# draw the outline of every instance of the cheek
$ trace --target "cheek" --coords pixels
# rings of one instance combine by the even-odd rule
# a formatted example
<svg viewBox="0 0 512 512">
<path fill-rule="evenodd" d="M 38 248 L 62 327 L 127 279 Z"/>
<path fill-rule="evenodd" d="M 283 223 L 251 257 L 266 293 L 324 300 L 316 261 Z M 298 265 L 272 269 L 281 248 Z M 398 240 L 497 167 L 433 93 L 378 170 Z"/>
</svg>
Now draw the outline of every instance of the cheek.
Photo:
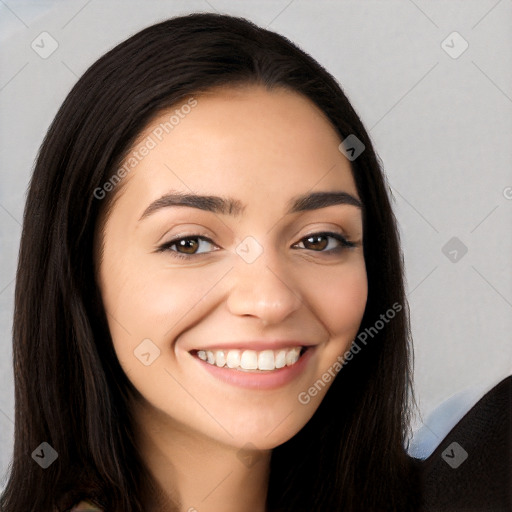
<svg viewBox="0 0 512 512">
<path fill-rule="evenodd" d="M 171 311 L 173 307 L 168 294 L 164 294 L 165 284 L 155 279 L 153 273 L 147 267 L 141 266 L 137 259 L 126 253 L 123 258 L 116 258 L 113 252 L 106 256 L 101 269 L 101 290 L 112 340 L 119 360 L 124 365 L 134 364 L 133 351 L 145 338 L 154 339 L 154 333 L 149 328 L 164 310 Z"/>
<path fill-rule="evenodd" d="M 213 268 L 193 268 L 181 270 L 161 268 L 152 270 L 147 268 L 137 276 L 126 275 L 124 279 L 125 285 L 123 290 L 118 294 L 117 301 L 122 307 L 121 315 L 137 329 L 146 328 L 154 331 L 158 326 L 169 329 L 181 322 L 186 322 L 191 311 L 200 308 L 202 302 L 208 295 L 226 272 L 225 267 Z"/>
<path fill-rule="evenodd" d="M 346 266 L 317 273 L 312 281 L 316 285 L 311 289 L 315 290 L 311 298 L 315 304 L 315 310 L 325 326 L 329 329 L 332 336 L 347 341 L 347 337 L 355 336 L 359 327 L 366 305 L 368 289 L 366 270 L 363 260 L 354 265 Z"/>
<path fill-rule="evenodd" d="M 133 350 L 145 339 L 149 338 L 163 350 L 171 331 L 177 331 L 190 320 L 190 315 L 200 310 L 205 298 L 226 272 L 225 266 L 181 269 L 170 269 L 161 263 L 153 264 L 135 258 L 126 257 L 117 265 L 106 265 L 102 271 L 103 279 L 102 292 L 111 334 L 118 357 L 128 364 L 133 364 Z"/>
</svg>

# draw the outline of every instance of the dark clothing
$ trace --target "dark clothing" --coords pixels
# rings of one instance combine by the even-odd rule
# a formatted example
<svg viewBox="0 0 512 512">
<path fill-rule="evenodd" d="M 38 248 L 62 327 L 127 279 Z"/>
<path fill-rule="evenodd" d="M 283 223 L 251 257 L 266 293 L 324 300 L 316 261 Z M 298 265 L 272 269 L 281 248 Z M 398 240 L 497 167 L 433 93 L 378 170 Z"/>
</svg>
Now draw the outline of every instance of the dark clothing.
<svg viewBox="0 0 512 512">
<path fill-rule="evenodd" d="M 465 415 L 446 436 L 432 454 L 425 460 L 415 460 L 420 473 L 422 507 L 420 512 L 512 512 L 512 376 L 508 376 L 482 397 Z"/>
</svg>

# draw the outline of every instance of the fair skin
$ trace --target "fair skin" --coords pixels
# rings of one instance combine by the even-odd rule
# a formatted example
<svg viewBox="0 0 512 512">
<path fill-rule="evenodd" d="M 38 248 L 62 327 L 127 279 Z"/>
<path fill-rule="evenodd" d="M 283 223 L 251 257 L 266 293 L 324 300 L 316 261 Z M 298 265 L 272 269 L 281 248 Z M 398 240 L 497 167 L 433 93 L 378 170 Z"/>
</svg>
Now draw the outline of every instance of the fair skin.
<svg viewBox="0 0 512 512">
<path fill-rule="evenodd" d="M 294 436 L 310 419 L 332 382 L 326 385 L 308 404 L 300 404 L 297 397 L 325 374 L 356 336 L 366 305 L 367 281 L 363 251 L 362 209 L 346 203 L 288 213 L 291 198 L 318 192 L 343 192 L 359 200 L 348 161 L 338 149 L 341 140 L 323 113 L 306 98 L 287 90 L 268 91 L 259 85 L 242 88 L 227 88 L 196 96 L 198 104 L 124 177 L 121 191 L 104 227 L 104 252 L 99 266 L 98 279 L 116 354 L 125 373 L 142 397 L 133 404 L 136 421 L 137 448 L 162 490 L 179 503 L 180 512 L 264 512 L 271 450 Z M 257 355 L 265 348 L 282 349 L 283 339 L 290 345 L 309 346 L 304 357 L 280 370 L 245 370 L 223 366 L 222 374 L 285 374 L 296 363 L 300 369 L 281 382 L 258 388 L 259 376 L 249 385 L 229 382 L 210 371 L 198 355 L 198 350 L 241 346 L 249 351 L 253 340 L 258 340 Z M 170 191 L 234 198 L 246 207 L 237 215 L 203 210 L 189 206 L 166 206 L 142 216 L 148 205 Z M 170 114 L 162 112 L 141 134 L 136 150 Z M 147 339 L 143 353 L 160 354 L 147 366 L 135 355 L 141 342 Z M 334 233 L 354 243 L 348 248 L 331 235 L 310 238 L 316 233 Z M 240 247 L 259 257 L 250 262 Z M 247 237 L 252 237 L 248 246 L 240 243 Z M 156 252 L 166 242 L 168 250 Z M 189 259 L 179 259 L 180 250 Z"/>
</svg>

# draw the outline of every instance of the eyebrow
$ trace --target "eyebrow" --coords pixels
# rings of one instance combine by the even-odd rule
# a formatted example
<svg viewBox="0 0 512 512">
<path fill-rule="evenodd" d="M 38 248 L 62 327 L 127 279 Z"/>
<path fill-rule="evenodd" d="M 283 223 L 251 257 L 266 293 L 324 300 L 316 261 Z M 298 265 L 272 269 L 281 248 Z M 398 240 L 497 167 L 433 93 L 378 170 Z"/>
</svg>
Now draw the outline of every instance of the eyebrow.
<svg viewBox="0 0 512 512">
<path fill-rule="evenodd" d="M 182 206 L 195 208 L 218 214 L 239 216 L 244 212 L 246 207 L 238 200 L 233 198 L 209 195 L 199 195 L 174 191 L 164 195 L 150 204 L 145 210 L 139 219 L 139 221 L 147 217 L 153 213 L 164 208 Z M 342 191 L 331 191 L 327 192 L 318 192 L 308 193 L 292 198 L 288 203 L 288 209 L 285 214 L 290 214 L 305 211 L 320 209 L 335 205 L 351 205 L 356 207 L 362 209 L 363 205 L 361 201 L 349 193 Z"/>
</svg>

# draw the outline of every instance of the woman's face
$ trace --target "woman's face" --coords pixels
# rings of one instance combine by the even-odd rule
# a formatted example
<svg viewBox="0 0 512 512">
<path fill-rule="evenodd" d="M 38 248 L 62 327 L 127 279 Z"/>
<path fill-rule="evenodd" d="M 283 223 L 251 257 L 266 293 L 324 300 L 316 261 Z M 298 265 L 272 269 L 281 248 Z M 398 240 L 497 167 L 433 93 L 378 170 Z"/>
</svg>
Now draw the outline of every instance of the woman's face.
<svg viewBox="0 0 512 512">
<path fill-rule="evenodd" d="M 104 228 L 104 254 L 99 267 L 99 283 L 116 353 L 124 372 L 143 397 L 144 417 L 160 429 L 179 429 L 239 448 L 249 443 L 267 450 L 287 441 L 307 423 L 330 386 L 334 363 L 349 347 L 359 328 L 367 298 L 367 280 L 363 250 L 362 211 L 357 204 L 346 203 L 347 195 L 359 200 L 349 163 L 338 148 L 341 141 L 323 113 L 308 100 L 294 92 L 253 87 L 218 90 L 165 112 L 146 129 L 126 159 L 132 158 L 119 195 Z M 306 404 L 298 398 L 316 384 L 317 394 Z"/>
</svg>

